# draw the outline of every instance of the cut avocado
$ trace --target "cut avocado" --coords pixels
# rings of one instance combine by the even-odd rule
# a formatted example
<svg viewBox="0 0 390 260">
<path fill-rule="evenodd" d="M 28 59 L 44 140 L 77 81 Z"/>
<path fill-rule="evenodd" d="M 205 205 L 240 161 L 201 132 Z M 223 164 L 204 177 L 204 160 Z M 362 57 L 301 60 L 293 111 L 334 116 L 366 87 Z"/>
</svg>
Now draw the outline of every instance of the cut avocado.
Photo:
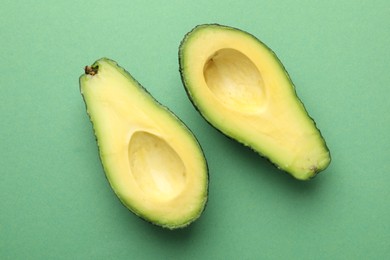
<svg viewBox="0 0 390 260">
<path fill-rule="evenodd" d="M 252 35 L 239 29 L 215 24 L 198 25 L 184 37 L 179 49 L 179 60 L 181 77 L 189 98 L 204 118 L 212 125 L 226 135 L 250 147 L 275 164 L 278 168 L 287 172 L 297 179 L 304 180 L 310 179 L 329 165 L 330 161 L 330 154 L 324 140 L 314 122 L 309 116 L 296 94 L 293 84 L 283 66 L 275 54 L 263 43 Z"/>
<path fill-rule="evenodd" d="M 208 175 L 207 164 L 200 146 L 191 132 L 176 116 L 165 107 L 158 103 L 132 76 L 112 60 L 104 58 L 97 61 L 91 66 L 85 67 L 85 74 L 80 77 L 80 90 L 86 105 L 87 111 L 93 126 L 99 149 L 100 158 L 107 178 L 113 190 L 124 205 L 138 216 L 152 223 L 166 228 L 173 229 L 187 226 L 201 215 L 207 202 L 208 188 Z"/>
</svg>

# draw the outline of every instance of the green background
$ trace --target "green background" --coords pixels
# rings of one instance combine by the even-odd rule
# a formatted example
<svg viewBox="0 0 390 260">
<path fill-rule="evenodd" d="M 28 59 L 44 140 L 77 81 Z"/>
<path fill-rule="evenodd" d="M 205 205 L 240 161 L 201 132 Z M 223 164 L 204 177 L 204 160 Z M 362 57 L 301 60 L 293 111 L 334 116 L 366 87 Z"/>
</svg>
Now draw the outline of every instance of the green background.
<svg viewBox="0 0 390 260">
<path fill-rule="evenodd" d="M 0 259 L 328 259 L 383 259 L 390 256 L 390 66 L 390 1 L 235 1 L 149 1 L 141 0 L 119 1 L 12 1 L 2 1 L 0 14 Z M 219 23 L 240 28 L 253 34 L 275 51 L 287 69 L 305 106 L 321 130 L 332 153 L 332 162 L 328 169 L 309 182 L 299 182 L 281 172 L 249 149 L 225 137 L 206 123 L 191 105 L 182 86 L 178 69 L 178 46 L 184 35 L 195 26 L 204 23 Z M 115 60 L 145 86 L 154 97 L 173 111 L 193 130 L 204 150 L 210 169 L 210 189 L 208 206 L 202 217 L 188 228 L 175 231 L 164 230 L 141 220 L 124 208 L 109 187 L 100 163 L 92 130 L 79 90 L 78 78 L 83 72 L 83 67 L 104 56 Z"/>
</svg>

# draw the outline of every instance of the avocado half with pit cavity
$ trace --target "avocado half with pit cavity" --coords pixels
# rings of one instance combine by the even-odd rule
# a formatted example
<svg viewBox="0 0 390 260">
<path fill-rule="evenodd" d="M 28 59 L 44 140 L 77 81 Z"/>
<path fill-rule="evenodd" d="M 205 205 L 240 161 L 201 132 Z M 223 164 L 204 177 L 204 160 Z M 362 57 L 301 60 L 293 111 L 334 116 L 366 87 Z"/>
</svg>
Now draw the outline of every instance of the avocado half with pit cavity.
<svg viewBox="0 0 390 260">
<path fill-rule="evenodd" d="M 212 125 L 226 135 L 250 147 L 275 164 L 278 168 L 287 172 L 297 179 L 304 180 L 310 179 L 329 165 L 330 161 L 330 154 L 323 137 L 296 94 L 293 83 L 275 53 L 263 43 L 252 35 L 239 29 L 215 24 L 198 25 L 184 37 L 179 49 L 179 60 L 181 77 L 189 98 L 204 118 Z"/>
<path fill-rule="evenodd" d="M 85 74 L 80 77 L 80 90 L 85 102 L 87 111 L 93 126 L 99 149 L 100 158 L 107 178 L 112 188 L 123 204 L 137 215 L 154 224 L 171 229 L 185 227 L 198 218 L 203 211 L 206 204 L 208 192 L 208 175 L 207 164 L 200 146 L 191 132 L 173 113 L 159 103 L 127 72 L 112 60 L 104 58 L 97 61 L 91 66 L 86 67 Z"/>
</svg>

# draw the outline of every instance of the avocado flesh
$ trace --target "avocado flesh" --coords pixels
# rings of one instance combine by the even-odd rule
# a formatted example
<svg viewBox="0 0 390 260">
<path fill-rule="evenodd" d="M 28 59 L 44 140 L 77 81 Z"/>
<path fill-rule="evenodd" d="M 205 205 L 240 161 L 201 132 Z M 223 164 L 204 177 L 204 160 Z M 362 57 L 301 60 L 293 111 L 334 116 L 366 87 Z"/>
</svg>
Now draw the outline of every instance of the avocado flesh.
<svg viewBox="0 0 390 260">
<path fill-rule="evenodd" d="M 194 136 L 184 124 L 166 108 L 160 104 L 127 72 L 112 60 L 104 58 L 97 61 L 90 67 L 86 67 L 86 73 L 80 77 L 80 90 L 85 102 L 88 114 L 93 126 L 99 149 L 100 158 L 107 178 L 112 188 L 123 204 L 137 215 L 154 224 L 171 229 L 185 227 L 198 218 L 203 211 L 207 200 L 208 180 L 207 164 L 200 146 Z"/>
<path fill-rule="evenodd" d="M 278 168 L 287 172 L 297 179 L 308 180 L 327 167 L 330 162 L 330 154 L 324 140 L 312 119 L 297 96 L 292 82 L 280 61 L 272 51 L 259 40 L 250 34 L 235 28 L 214 24 L 198 25 L 184 37 L 179 49 L 179 61 L 182 80 L 188 95 L 192 102 L 204 118 L 212 125 L 226 135 L 250 147 L 275 164 Z"/>
</svg>

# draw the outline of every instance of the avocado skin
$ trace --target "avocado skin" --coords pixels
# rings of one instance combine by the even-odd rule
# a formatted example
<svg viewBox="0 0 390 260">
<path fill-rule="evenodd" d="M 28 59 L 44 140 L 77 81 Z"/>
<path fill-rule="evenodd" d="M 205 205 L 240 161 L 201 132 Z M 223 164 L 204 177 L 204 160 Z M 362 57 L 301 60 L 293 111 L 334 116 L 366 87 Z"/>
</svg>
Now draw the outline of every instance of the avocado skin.
<svg viewBox="0 0 390 260">
<path fill-rule="evenodd" d="M 197 112 L 202 116 L 207 123 L 230 140 L 236 141 L 240 143 L 249 148 L 256 153 L 273 165 L 279 170 L 283 172 L 292 177 L 290 173 L 286 171 L 277 164 L 273 162 L 270 158 L 264 155 L 249 145 L 243 142 L 228 135 L 216 126 L 205 117 L 201 110 L 193 99 L 189 91 L 185 86 L 188 84 L 185 78 L 183 70 L 183 47 L 188 38 L 196 31 L 205 27 L 218 27 L 230 30 L 236 30 L 244 33 L 248 35 L 265 47 L 279 63 L 292 85 L 293 90 L 297 100 L 300 104 L 306 113 L 308 117 L 312 120 L 322 139 L 323 140 L 323 144 L 329 155 L 329 163 L 324 169 L 315 170 L 314 175 L 307 179 L 302 181 L 307 181 L 312 179 L 318 175 L 321 172 L 328 168 L 332 161 L 332 157 L 329 149 L 322 134 L 315 121 L 309 114 L 303 103 L 297 94 L 295 86 L 290 76 L 285 67 L 276 54 L 273 50 L 252 34 L 250 33 L 235 27 L 223 25 L 216 23 L 211 23 L 209 24 L 201 24 L 197 25 L 185 34 L 184 38 L 181 40 L 178 51 L 178 55 L 179 71 L 181 80 L 185 90 L 187 96 Z"/>
<path fill-rule="evenodd" d="M 185 123 L 174 113 L 167 107 L 163 105 L 151 95 L 149 91 L 136 79 L 125 69 L 119 65 L 116 61 L 105 57 L 102 57 L 94 62 L 90 67 L 96 69 L 96 73 L 98 73 L 98 63 L 101 59 L 109 62 L 113 64 L 125 74 L 131 77 L 145 93 L 152 97 L 155 102 L 174 116 L 193 136 L 202 153 L 205 160 L 205 164 L 207 177 L 206 198 L 202 209 L 194 218 L 187 222 L 183 225 L 177 226 L 173 226 L 161 224 L 147 216 L 140 213 L 136 208 L 128 207 L 127 205 L 112 187 L 111 189 L 123 206 L 129 210 L 140 219 L 143 221 L 153 225 L 154 226 L 161 227 L 168 230 L 173 230 L 185 228 L 200 218 L 205 210 L 208 203 L 209 186 L 210 180 L 209 168 L 208 164 L 207 159 L 204 155 L 204 151 L 198 140 L 195 135 Z M 98 150 L 98 154 L 100 154 L 100 148 L 93 121 L 88 111 L 88 107 L 83 93 L 81 90 L 81 80 L 84 75 L 87 74 L 87 65 L 85 68 L 85 74 L 82 74 L 79 78 L 79 88 L 86 111 L 91 124 Z M 108 172 L 107 171 L 104 166 L 101 156 L 98 156 L 104 173 Z M 110 181 L 105 173 L 104 175 L 111 188 L 111 186 Z"/>
</svg>

